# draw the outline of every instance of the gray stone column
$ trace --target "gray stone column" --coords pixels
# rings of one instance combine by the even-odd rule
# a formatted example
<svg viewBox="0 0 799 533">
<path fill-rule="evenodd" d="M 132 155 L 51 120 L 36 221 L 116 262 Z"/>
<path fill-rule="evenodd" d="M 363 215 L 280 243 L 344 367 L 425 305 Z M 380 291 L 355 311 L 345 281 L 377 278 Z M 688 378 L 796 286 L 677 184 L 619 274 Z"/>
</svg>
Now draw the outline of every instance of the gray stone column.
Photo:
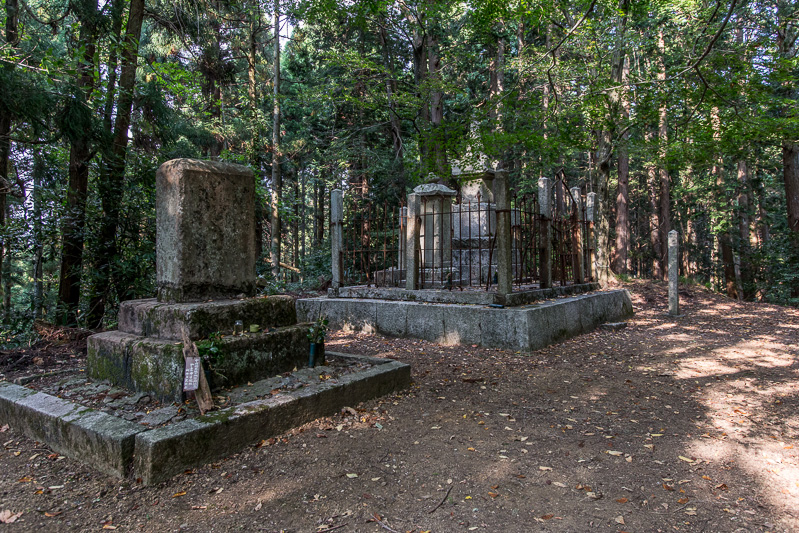
<svg viewBox="0 0 799 533">
<path fill-rule="evenodd" d="M 335 189 L 331 191 L 330 204 L 331 229 L 332 271 L 332 287 L 335 292 L 340 288 L 342 282 L 343 264 L 342 266 L 343 256 L 343 192 L 339 189 Z"/>
<path fill-rule="evenodd" d="M 496 244 L 497 262 L 497 289 L 499 294 L 510 294 L 512 290 L 512 245 L 510 199 L 507 171 L 497 171 L 494 183 L 494 196 L 496 204 L 497 222 Z"/>
<path fill-rule="evenodd" d="M 679 308 L 678 281 L 679 269 L 679 238 L 677 230 L 673 230 L 668 233 L 668 268 L 669 290 L 669 315 L 676 316 L 680 315 Z"/>
<path fill-rule="evenodd" d="M 598 272 L 595 265 L 596 251 L 596 247 L 594 239 L 594 226 L 598 205 L 597 194 L 593 192 L 587 194 L 586 199 L 585 219 L 587 223 L 586 230 L 586 243 L 587 257 L 586 261 L 587 267 L 587 274 L 591 281 L 596 281 Z"/>
<path fill-rule="evenodd" d="M 188 159 L 176 159 L 161 164 L 156 175 L 156 281 L 158 289 L 158 300 L 162 302 L 185 302 L 237 297 L 241 293 L 249 296 L 255 293 L 255 182 L 252 170 L 236 164 Z"/>
<path fill-rule="evenodd" d="M 418 287 L 419 263 L 420 216 L 421 214 L 421 199 L 418 194 L 412 193 L 408 195 L 407 219 L 406 223 L 405 246 L 406 290 L 416 290 Z"/>
<path fill-rule="evenodd" d="M 540 288 L 552 288 L 551 244 L 551 218 L 552 198 L 551 181 L 547 178 L 542 177 L 538 181 L 538 198 L 541 236 L 540 237 Z"/>
<path fill-rule="evenodd" d="M 574 284 L 584 283 L 584 257 L 582 231 L 582 226 L 581 222 L 583 218 L 581 189 L 577 186 L 570 189 L 574 204 L 574 208 L 572 216 L 573 230 L 572 236 L 573 254 L 573 266 Z"/>
</svg>

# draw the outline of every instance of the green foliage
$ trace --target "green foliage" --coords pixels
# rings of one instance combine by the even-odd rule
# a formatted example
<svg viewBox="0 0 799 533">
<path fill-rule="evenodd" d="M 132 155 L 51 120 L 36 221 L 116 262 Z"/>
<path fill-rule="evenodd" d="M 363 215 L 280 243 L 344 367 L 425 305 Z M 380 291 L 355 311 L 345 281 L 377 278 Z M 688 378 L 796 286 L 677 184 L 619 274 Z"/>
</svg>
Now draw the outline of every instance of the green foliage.
<svg viewBox="0 0 799 533">
<path fill-rule="evenodd" d="M 311 343 L 319 344 L 324 342 L 328 329 L 328 320 L 325 316 L 320 315 L 309 328 L 307 336 Z"/>
</svg>

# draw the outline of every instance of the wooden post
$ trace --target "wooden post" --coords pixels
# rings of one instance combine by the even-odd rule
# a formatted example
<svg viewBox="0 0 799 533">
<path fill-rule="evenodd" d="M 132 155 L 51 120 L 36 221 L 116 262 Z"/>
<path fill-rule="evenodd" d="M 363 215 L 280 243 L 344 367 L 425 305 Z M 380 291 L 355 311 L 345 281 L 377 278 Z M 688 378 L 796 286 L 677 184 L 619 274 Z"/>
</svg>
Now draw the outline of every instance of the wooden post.
<svg viewBox="0 0 799 533">
<path fill-rule="evenodd" d="M 341 189 L 336 189 L 331 192 L 331 198 L 330 213 L 331 221 L 332 281 L 331 286 L 334 291 L 338 291 L 342 283 L 343 229 L 343 195 Z"/>
</svg>

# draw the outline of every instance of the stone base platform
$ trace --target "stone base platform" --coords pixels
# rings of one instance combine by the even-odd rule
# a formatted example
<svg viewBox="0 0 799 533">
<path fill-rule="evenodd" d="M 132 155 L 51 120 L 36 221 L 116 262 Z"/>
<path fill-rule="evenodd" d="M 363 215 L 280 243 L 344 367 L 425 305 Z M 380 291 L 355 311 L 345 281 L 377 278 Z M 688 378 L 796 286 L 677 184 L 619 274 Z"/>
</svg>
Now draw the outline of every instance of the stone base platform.
<svg viewBox="0 0 799 533">
<path fill-rule="evenodd" d="M 87 343 L 87 373 L 92 379 L 109 381 L 113 384 L 152 395 L 163 401 L 181 401 L 184 369 L 182 331 L 187 331 L 191 339 L 198 341 L 198 348 L 214 333 L 222 337 L 214 342 L 210 364 L 203 362 L 213 388 L 235 386 L 266 378 L 307 364 L 309 349 L 307 334 L 309 324 L 298 324 L 293 298 L 286 296 L 262 297 L 187 303 L 160 303 L 154 299 L 126 301 L 120 305 L 119 331 L 109 331 L 89 337 Z M 236 320 L 242 321 L 245 333 L 239 336 L 232 335 Z M 261 332 L 249 334 L 249 327 L 254 324 L 260 326 Z"/>
<path fill-rule="evenodd" d="M 602 323 L 619 321 L 633 315 L 632 303 L 629 293 L 623 290 L 597 292 L 514 307 L 497 308 L 479 304 L 471 305 L 447 303 L 443 304 L 408 301 L 393 301 L 359 298 L 318 298 L 297 300 L 297 314 L 301 320 L 322 315 L 327 317 L 331 327 L 379 332 L 391 336 L 418 338 L 442 344 L 478 344 L 482 346 L 523 351 L 531 351 L 592 330 Z"/>
<path fill-rule="evenodd" d="M 258 324 L 263 327 L 280 327 L 292 325 L 297 323 L 294 301 L 290 296 L 275 295 L 277 296 L 185 303 L 160 303 L 155 298 L 126 301 L 120 304 L 119 319 L 119 331 L 141 336 L 168 339 L 182 340 L 181 329 L 186 327 L 192 340 L 207 338 L 211 333 L 231 334 L 235 321 L 242 320 L 247 331 L 249 324 Z"/>
<path fill-rule="evenodd" d="M 54 450 L 91 466 L 111 476 L 140 478 L 145 485 L 157 483 L 186 470 L 237 452 L 263 439 L 270 438 L 320 417 L 332 415 L 349 406 L 408 387 L 410 383 L 410 366 L 393 360 L 327 352 L 328 357 L 367 363 L 372 367 L 312 385 L 256 399 L 169 425 L 152 429 L 51 395 L 6 382 L 0 382 L 0 425 L 5 424 L 33 439 L 44 442 Z"/>
<path fill-rule="evenodd" d="M 545 289 L 534 289 L 518 291 L 504 296 L 497 293 L 483 290 L 460 290 L 456 287 L 451 290 L 434 290 L 430 289 L 408 290 L 404 288 L 384 287 L 349 286 L 336 289 L 328 289 L 328 297 L 333 298 L 375 299 L 380 300 L 477 305 L 504 305 L 509 307 L 527 304 L 535 301 L 564 296 L 581 294 L 599 289 L 599 283 L 585 283 L 561 286 Z"/>
<path fill-rule="evenodd" d="M 137 391 L 145 392 L 163 401 L 182 401 L 184 367 L 183 344 L 172 340 L 144 337 L 118 331 L 110 331 L 89 337 L 87 344 L 87 373 L 92 379 L 109 380 L 112 384 Z M 307 331 L 310 324 L 282 327 L 270 332 L 223 337 L 216 344 L 218 350 L 211 369 L 206 362 L 211 388 L 234 386 L 266 378 L 307 365 L 309 349 Z"/>
</svg>

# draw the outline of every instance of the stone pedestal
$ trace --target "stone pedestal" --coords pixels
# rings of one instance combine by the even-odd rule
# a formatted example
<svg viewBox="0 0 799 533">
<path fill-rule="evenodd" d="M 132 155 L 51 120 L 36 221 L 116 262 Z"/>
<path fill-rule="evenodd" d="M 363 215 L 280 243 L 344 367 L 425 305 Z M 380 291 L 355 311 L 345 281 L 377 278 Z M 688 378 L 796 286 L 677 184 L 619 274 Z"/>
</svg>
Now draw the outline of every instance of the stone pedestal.
<svg viewBox="0 0 799 533">
<path fill-rule="evenodd" d="M 165 401 L 181 401 L 184 367 L 181 338 L 184 331 L 195 341 L 217 337 L 204 365 L 214 386 L 234 386 L 261 379 L 304 365 L 308 358 L 307 325 L 297 325 L 293 301 L 290 297 L 248 298 L 255 290 L 255 259 L 254 178 L 249 168 L 227 163 L 179 159 L 162 164 L 156 176 L 157 255 L 156 259 L 158 298 L 122 302 L 119 314 L 119 330 L 89 336 L 87 352 L 87 374 L 91 377 L 150 394 Z M 260 326 L 261 332 L 233 336 L 234 323 L 241 320 L 247 332 L 252 324 Z"/>
<path fill-rule="evenodd" d="M 236 296 L 242 294 L 249 296 L 255 292 L 255 183 L 252 171 L 244 166 L 228 163 L 187 159 L 177 159 L 161 164 L 156 175 L 156 278 L 158 289 L 158 300 L 164 302 L 183 302 Z"/>
</svg>

